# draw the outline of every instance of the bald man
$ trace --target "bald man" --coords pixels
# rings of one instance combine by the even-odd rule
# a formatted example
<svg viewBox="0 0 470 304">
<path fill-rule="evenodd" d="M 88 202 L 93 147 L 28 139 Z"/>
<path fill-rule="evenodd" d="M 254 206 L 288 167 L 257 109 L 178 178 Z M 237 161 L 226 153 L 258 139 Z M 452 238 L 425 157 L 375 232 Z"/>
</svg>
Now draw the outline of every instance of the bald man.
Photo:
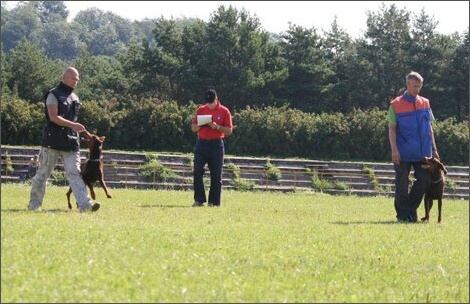
<svg viewBox="0 0 470 304">
<path fill-rule="evenodd" d="M 64 169 L 76 200 L 80 212 L 93 211 L 97 211 L 100 207 L 99 203 L 93 203 L 88 195 L 86 186 L 81 176 L 80 167 L 80 140 L 79 133 L 87 130 L 82 124 L 78 122 L 78 114 L 80 106 L 80 102 L 78 97 L 73 91 L 77 86 L 79 79 L 79 72 L 73 67 L 67 67 L 62 75 L 60 83 L 46 94 L 45 99 L 45 113 L 46 123 L 43 134 L 39 156 L 40 165 L 38 171 L 32 180 L 28 210 L 37 210 L 42 207 L 47 181 L 55 167 L 59 159 L 62 158 Z"/>
</svg>

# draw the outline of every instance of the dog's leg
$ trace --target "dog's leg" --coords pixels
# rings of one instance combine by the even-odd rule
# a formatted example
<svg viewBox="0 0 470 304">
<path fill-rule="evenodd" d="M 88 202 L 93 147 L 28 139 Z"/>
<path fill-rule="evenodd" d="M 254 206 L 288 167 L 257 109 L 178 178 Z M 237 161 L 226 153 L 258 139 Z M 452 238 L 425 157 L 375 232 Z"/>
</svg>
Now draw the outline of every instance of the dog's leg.
<svg viewBox="0 0 470 304">
<path fill-rule="evenodd" d="M 86 182 L 87 187 L 88 186 L 90 193 L 91 198 L 94 200 L 96 197 L 96 195 L 93 188 L 93 183 L 89 182 Z"/>
<path fill-rule="evenodd" d="M 70 196 L 72 192 L 72 190 L 70 186 L 67 193 L 66 193 L 68 204 L 68 208 L 71 209 L 72 209 L 72 206 L 70 200 Z"/>
<path fill-rule="evenodd" d="M 108 189 L 102 176 L 101 176 L 99 180 L 100 183 L 106 194 L 107 198 L 112 198 L 112 195 L 110 194 Z"/>
<path fill-rule="evenodd" d="M 438 223 L 442 222 L 441 221 L 441 217 L 442 205 L 442 197 L 439 197 L 438 200 Z"/>
<path fill-rule="evenodd" d="M 432 202 L 432 199 L 428 197 L 425 197 L 424 202 L 425 212 L 425 216 L 421 218 L 421 221 L 428 221 L 429 219 L 430 206 L 430 202 Z"/>
</svg>

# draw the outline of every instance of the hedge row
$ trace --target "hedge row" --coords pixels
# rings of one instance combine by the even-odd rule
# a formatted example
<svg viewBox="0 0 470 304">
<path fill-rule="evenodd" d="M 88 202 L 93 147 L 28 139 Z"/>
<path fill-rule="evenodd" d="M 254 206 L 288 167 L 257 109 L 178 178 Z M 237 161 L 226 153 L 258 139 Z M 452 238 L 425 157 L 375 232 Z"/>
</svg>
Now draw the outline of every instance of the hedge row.
<svg viewBox="0 0 470 304">
<path fill-rule="evenodd" d="M 366 161 L 389 162 L 391 158 L 386 117 L 386 110 L 373 109 L 368 111 L 356 110 L 348 114 L 306 113 L 283 106 L 258 109 L 244 109 L 233 112 L 234 133 L 226 139 L 226 153 L 230 155 L 272 157 L 282 158 L 293 157 L 315 159 L 351 161 Z M 138 151 L 191 152 L 196 138 L 190 129 L 190 122 L 197 105 L 190 101 L 187 106 L 179 106 L 176 102 L 147 99 L 134 102 L 132 107 L 121 105 L 116 101 L 84 101 L 80 114 L 80 121 L 93 133 L 106 136 L 106 149 Z M 44 106 L 10 98 L 2 98 L 1 111 L 1 144 L 39 146 L 44 121 Z M 453 118 L 434 122 L 434 130 L 437 144 L 442 160 L 449 165 L 469 165 L 469 123 L 458 123 Z"/>
</svg>

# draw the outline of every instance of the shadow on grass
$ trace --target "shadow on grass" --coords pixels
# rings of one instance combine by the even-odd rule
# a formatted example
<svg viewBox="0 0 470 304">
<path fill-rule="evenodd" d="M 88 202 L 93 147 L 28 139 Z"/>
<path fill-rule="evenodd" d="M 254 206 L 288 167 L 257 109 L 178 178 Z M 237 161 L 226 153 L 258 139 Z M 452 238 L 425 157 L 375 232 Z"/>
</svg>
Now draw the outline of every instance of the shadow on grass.
<svg viewBox="0 0 470 304">
<path fill-rule="evenodd" d="M 380 225 L 388 225 L 392 224 L 394 225 L 398 224 L 402 225 L 411 224 L 417 225 L 415 224 L 423 223 L 420 221 L 414 223 L 398 222 L 395 220 L 391 221 L 341 221 L 331 222 L 331 224 L 344 225 L 354 225 L 361 224 Z"/>
<path fill-rule="evenodd" d="M 154 204 L 152 205 L 141 205 L 138 207 L 145 208 L 189 208 L 193 206 L 189 205 L 170 205 L 158 204 Z"/>
<path fill-rule="evenodd" d="M 79 212 L 78 211 L 78 209 L 74 210 L 64 209 L 45 209 L 43 208 L 39 210 L 28 210 L 27 208 L 21 209 L 16 209 L 2 209 L 1 212 L 12 213 L 26 212 L 33 213 L 67 213 L 75 211 Z"/>
</svg>

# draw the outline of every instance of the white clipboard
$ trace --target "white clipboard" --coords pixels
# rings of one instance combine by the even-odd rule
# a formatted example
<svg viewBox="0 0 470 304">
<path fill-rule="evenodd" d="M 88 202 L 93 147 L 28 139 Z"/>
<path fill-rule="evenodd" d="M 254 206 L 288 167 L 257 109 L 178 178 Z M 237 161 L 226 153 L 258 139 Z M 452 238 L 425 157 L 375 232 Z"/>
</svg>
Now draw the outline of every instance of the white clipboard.
<svg viewBox="0 0 470 304">
<path fill-rule="evenodd" d="M 197 125 L 200 126 L 207 124 L 212 122 L 212 115 L 197 115 Z"/>
</svg>

